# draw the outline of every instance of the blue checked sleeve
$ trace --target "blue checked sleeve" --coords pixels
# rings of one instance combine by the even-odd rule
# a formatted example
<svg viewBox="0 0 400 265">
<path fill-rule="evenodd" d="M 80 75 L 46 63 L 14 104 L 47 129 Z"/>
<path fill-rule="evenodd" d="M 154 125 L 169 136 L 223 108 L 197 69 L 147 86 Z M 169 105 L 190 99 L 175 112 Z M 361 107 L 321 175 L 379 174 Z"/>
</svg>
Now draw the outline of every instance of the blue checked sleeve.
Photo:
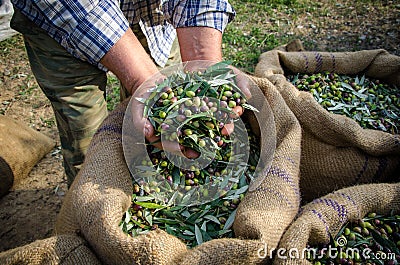
<svg viewBox="0 0 400 265">
<path fill-rule="evenodd" d="M 169 1 L 165 1 L 162 6 L 165 17 L 175 28 L 184 27 L 204 26 L 214 28 L 222 32 L 223 32 L 226 26 L 235 16 L 235 11 L 228 1 L 224 0 L 204 0 L 200 1 L 188 0 L 173 0 Z"/>
<path fill-rule="evenodd" d="M 25 1 L 13 0 L 14 5 L 24 14 L 44 30 L 74 56 L 97 66 L 101 69 L 106 70 L 99 62 L 100 60 L 109 50 L 123 35 L 129 26 L 127 21 L 119 7 L 119 1 L 95 1 L 83 0 L 79 1 L 67 0 L 52 0 L 32 1 L 28 6 Z"/>
</svg>

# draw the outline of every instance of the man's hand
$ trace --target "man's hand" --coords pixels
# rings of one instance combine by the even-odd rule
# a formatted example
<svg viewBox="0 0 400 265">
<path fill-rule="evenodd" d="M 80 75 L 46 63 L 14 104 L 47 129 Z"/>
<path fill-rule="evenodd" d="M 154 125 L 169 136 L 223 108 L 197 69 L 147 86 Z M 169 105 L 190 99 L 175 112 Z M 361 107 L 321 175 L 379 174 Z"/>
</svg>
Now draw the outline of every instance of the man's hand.
<svg viewBox="0 0 400 265">
<path fill-rule="evenodd" d="M 168 130 L 171 121 L 166 115 L 176 115 L 176 109 L 161 116 L 161 111 L 159 114 L 161 119 L 166 119 L 167 122 L 160 125 L 161 121 L 155 121 L 157 131 L 147 119 L 143 117 L 146 104 L 152 104 L 147 106 L 148 108 L 155 104 L 154 107 L 153 112 L 158 113 L 159 109 L 167 107 L 170 101 L 186 100 L 180 96 L 186 97 L 184 92 L 181 96 L 181 92 L 177 92 L 176 87 L 168 88 L 168 87 L 160 87 L 156 84 L 161 84 L 165 78 L 169 79 L 171 77 L 164 77 L 161 71 L 158 75 L 154 75 L 151 79 L 146 81 L 136 92 L 133 96 L 131 112 L 135 118 L 135 128 L 141 128 L 145 135 L 148 142 L 159 149 L 163 149 L 178 155 L 185 156 L 188 158 L 197 158 L 200 154 L 175 142 L 176 141 L 170 142 L 163 138 L 162 142 L 158 132 Z M 229 135 L 233 132 L 234 128 L 233 120 L 239 118 L 244 112 L 243 106 L 237 105 L 232 99 L 242 100 L 236 97 L 234 98 L 230 98 L 229 107 L 233 113 L 229 113 L 229 120 L 233 119 L 231 123 L 225 123 L 228 116 L 224 118 L 220 115 L 214 117 L 219 117 L 224 120 L 219 121 L 222 135 Z M 214 64 L 207 61 L 195 61 L 184 64 L 184 69 L 178 71 L 188 72 L 196 72 L 205 70 L 208 68 L 213 66 Z M 236 84 L 239 84 L 248 88 L 246 80 L 248 81 L 247 77 L 241 73 L 236 74 Z M 186 104 L 180 103 L 179 108 L 180 114 L 185 118 L 183 114 Z M 200 97 L 195 97 L 198 101 L 196 106 L 209 101 L 202 102 Z M 157 86 L 157 92 L 162 88 L 162 91 L 167 91 L 169 92 L 158 93 L 152 92 Z M 223 108 L 222 102 L 228 107 L 227 99 L 222 99 L 221 106 Z M 218 98 L 209 98 L 212 100 L 211 104 L 215 101 L 219 102 Z M 188 108 L 189 114 L 186 114 L 190 116 L 193 114 L 190 110 L 191 102 Z M 163 99 L 168 101 L 167 105 L 162 106 L 164 102 Z M 187 95 L 187 99 L 195 96 L 194 91 L 192 96 Z M 236 68 L 230 68 L 234 71 L 238 71 Z M 227 91 L 231 93 L 231 95 L 227 97 L 232 97 L 233 92 Z M 163 125 L 168 126 L 168 128 L 164 129 Z M 164 134 L 170 136 L 171 132 Z M 196 113 L 200 112 L 198 108 L 195 112 Z M 167 99 L 168 93 L 171 97 Z M 161 97 L 164 93 L 166 97 Z M 217 110 L 213 110 L 210 115 Z M 232 102 L 234 106 L 230 106 Z M 181 119 L 179 122 L 183 122 Z"/>
<path fill-rule="evenodd" d="M 160 136 L 156 136 L 156 133 L 154 128 L 151 124 L 148 119 L 144 117 L 144 108 L 145 104 L 135 98 L 141 98 L 146 99 L 150 96 L 149 89 L 154 88 L 157 82 L 160 82 L 164 78 L 159 72 L 159 75 L 153 75 L 153 79 L 146 81 L 134 95 L 133 94 L 134 98 L 131 103 L 132 103 L 131 107 L 132 115 L 134 122 L 136 130 L 142 130 L 143 133 L 147 141 L 155 147 L 159 149 L 163 149 L 169 152 L 173 153 L 177 155 L 182 155 L 190 159 L 198 158 L 199 154 L 193 150 L 180 145 L 176 142 L 166 141 L 161 141 Z"/>
<path fill-rule="evenodd" d="M 100 61 L 104 65 L 118 77 L 124 87 L 133 95 L 138 87 L 155 74 L 158 73 L 158 69 L 131 30 L 129 28 L 122 37 Z M 204 27 L 190 27 L 188 28 L 178 28 L 177 30 L 181 53 L 182 61 L 202 60 L 207 61 L 218 62 L 222 60 L 222 53 L 221 49 L 222 39 L 222 33 L 216 29 Z M 177 154 L 183 154 L 189 158 L 195 158 L 199 156 L 197 152 L 172 142 L 165 141 L 161 143 L 160 138 L 156 135 L 153 127 L 147 119 L 143 117 L 143 113 L 144 107 L 143 103 L 135 102 L 132 106 L 133 119 L 136 129 L 142 130 L 147 141 L 151 143 L 156 147 Z M 231 134 L 234 129 L 233 123 L 226 124 L 222 130 L 222 134 L 227 135 Z M 244 94 L 248 97 L 251 97 L 246 85 L 238 79 L 238 84 Z M 243 109 L 236 108 L 235 110 L 239 116 L 243 113 Z M 155 84 L 148 84 L 143 86 L 149 88 Z M 142 90 L 141 94 L 146 92 Z"/>
</svg>

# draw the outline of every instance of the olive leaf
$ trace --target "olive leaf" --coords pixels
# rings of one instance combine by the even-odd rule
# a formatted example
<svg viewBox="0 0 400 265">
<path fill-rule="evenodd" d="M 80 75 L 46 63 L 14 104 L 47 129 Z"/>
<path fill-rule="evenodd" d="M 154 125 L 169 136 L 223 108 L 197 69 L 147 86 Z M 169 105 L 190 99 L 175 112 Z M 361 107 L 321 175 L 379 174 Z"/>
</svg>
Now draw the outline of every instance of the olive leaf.
<svg viewBox="0 0 400 265">
<path fill-rule="evenodd" d="M 203 243 L 203 237 L 200 229 L 195 223 L 195 235 L 197 244 L 199 245 Z"/>
<path fill-rule="evenodd" d="M 165 206 L 157 204 L 158 203 L 146 202 L 141 201 L 137 201 L 134 203 L 145 208 L 150 209 L 160 209 L 165 208 Z"/>
<path fill-rule="evenodd" d="M 371 234 L 375 241 L 380 244 L 384 247 L 388 248 L 391 252 L 395 253 L 398 255 L 400 255 L 400 251 L 399 249 L 394 242 L 384 238 L 376 231 L 375 230 L 371 230 Z"/>
</svg>

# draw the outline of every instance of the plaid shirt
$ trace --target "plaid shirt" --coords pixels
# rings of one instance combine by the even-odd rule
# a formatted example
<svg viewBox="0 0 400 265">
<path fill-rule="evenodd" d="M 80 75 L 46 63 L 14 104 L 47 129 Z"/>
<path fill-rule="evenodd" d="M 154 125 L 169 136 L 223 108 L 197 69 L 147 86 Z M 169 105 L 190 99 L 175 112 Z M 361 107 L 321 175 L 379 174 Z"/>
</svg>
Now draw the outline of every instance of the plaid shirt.
<svg viewBox="0 0 400 265">
<path fill-rule="evenodd" d="M 212 27 L 222 32 L 229 21 L 233 19 L 235 12 L 227 0 L 205 0 L 201 1 L 181 0 L 140 0 L 136 1 L 128 0 L 78 0 L 43 0 L 39 1 L 25 0 L 12 0 L 14 7 L 18 9 L 31 20 L 43 29 L 69 52 L 74 56 L 97 66 L 101 69 L 106 70 L 104 66 L 98 62 L 123 35 L 129 26 L 138 23 L 146 37 L 152 57 L 161 66 L 165 65 L 173 42 L 176 36 L 175 28 L 182 27 L 201 26 Z"/>
</svg>

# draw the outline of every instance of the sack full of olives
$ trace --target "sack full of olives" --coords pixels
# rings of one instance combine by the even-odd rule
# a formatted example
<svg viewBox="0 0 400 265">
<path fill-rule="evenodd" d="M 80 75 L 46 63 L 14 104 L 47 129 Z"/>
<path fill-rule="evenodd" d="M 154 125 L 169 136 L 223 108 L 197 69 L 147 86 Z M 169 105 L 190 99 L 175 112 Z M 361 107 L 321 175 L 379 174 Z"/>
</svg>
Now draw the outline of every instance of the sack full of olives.
<svg viewBox="0 0 400 265">
<path fill-rule="evenodd" d="M 78 234 L 83 236 L 101 261 L 110 264 L 261 264 L 270 258 L 259 256 L 259 250 L 265 247 L 276 247 L 283 233 L 298 212 L 300 202 L 299 181 L 301 130 L 300 125 L 280 94 L 270 81 L 257 82 L 225 62 L 218 63 L 202 62 L 194 66 L 191 62 L 163 70 L 146 83 L 129 99 L 120 104 L 101 125 L 93 139 L 82 168 L 66 196 L 56 224 L 56 234 Z M 154 129 L 156 139 L 151 142 L 144 138 L 143 128 L 136 128 L 135 114 L 139 111 Z M 198 158 L 188 158 L 182 148 L 199 153 Z M 159 148 L 160 142 L 164 147 L 176 145 L 172 152 L 167 148 Z"/>
<path fill-rule="evenodd" d="M 364 183 L 395 182 L 399 180 L 400 156 L 400 58 L 383 50 L 369 50 L 353 52 L 327 52 L 307 51 L 293 52 L 273 50 L 261 55 L 256 70 L 256 76 L 269 81 L 275 85 L 302 126 L 300 178 L 300 186 L 303 202 L 307 202 L 341 188 Z"/>
<path fill-rule="evenodd" d="M 400 214 L 400 184 L 365 184 L 341 189 L 320 198 L 315 199 L 301 208 L 299 215 L 283 236 L 276 253 L 281 253 L 275 257 L 274 264 L 397 264 L 400 259 Z"/>
</svg>

